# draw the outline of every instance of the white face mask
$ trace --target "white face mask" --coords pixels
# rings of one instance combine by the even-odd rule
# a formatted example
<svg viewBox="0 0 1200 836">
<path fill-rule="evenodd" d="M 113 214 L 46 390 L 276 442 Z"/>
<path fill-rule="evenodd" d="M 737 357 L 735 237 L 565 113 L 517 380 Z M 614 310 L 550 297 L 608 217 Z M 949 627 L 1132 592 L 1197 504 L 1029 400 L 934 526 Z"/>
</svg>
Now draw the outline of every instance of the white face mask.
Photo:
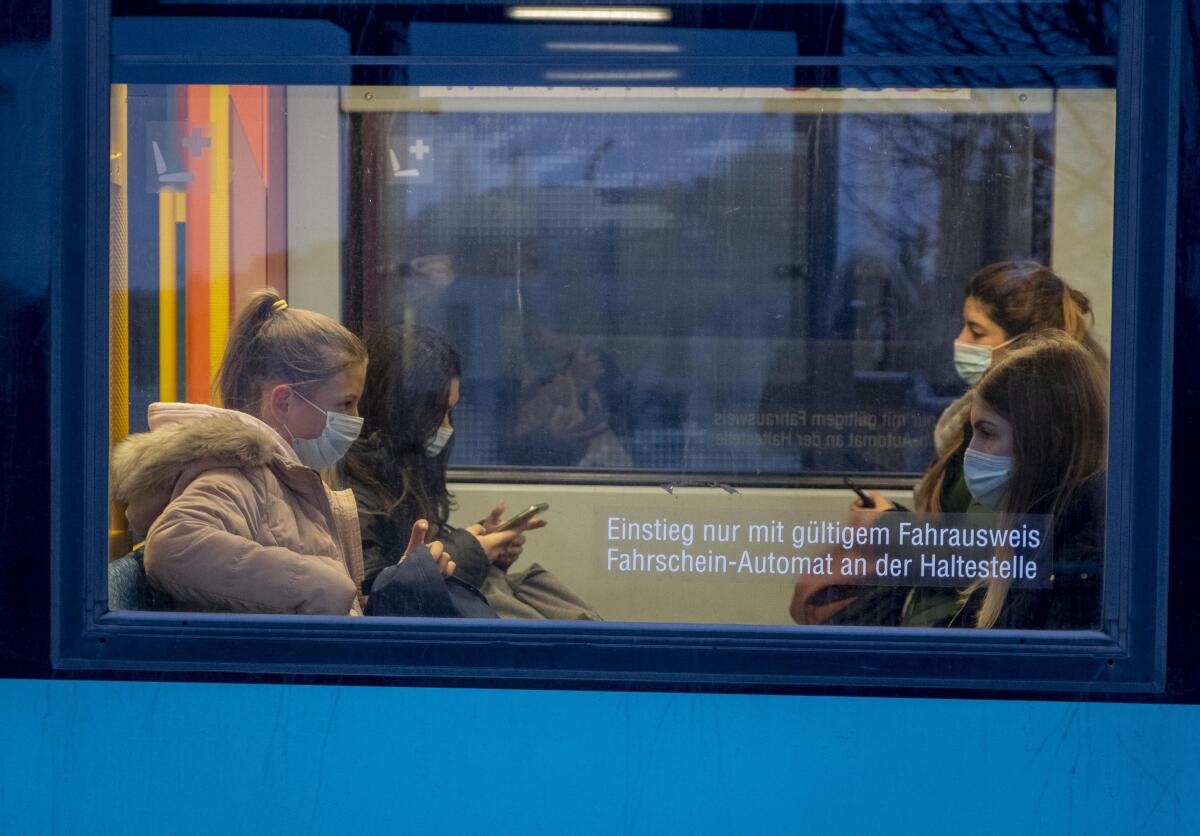
<svg viewBox="0 0 1200 836">
<path fill-rule="evenodd" d="M 430 437 L 426 444 L 425 451 L 425 455 L 429 457 L 435 457 L 439 455 L 449 441 L 453 433 L 453 427 L 439 427 L 433 436 Z"/>
<path fill-rule="evenodd" d="M 963 465 L 966 484 L 973 497 L 990 510 L 997 510 L 1008 485 L 1013 460 L 1008 456 L 996 456 L 968 448 L 965 452 Z"/>
<path fill-rule="evenodd" d="M 954 346 L 954 362 L 957 373 L 969 386 L 974 386 L 993 363 L 995 351 L 1014 341 L 1015 337 L 993 347 L 955 341 Z"/>
<path fill-rule="evenodd" d="M 975 385 L 991 365 L 993 352 L 992 347 L 959 342 L 955 341 L 954 346 L 954 362 L 957 373 L 970 387 Z"/>
<path fill-rule="evenodd" d="M 326 415 L 326 425 L 320 436 L 314 439 L 297 438 L 288 430 L 293 448 L 302 463 L 306 466 L 319 471 L 331 466 L 343 457 L 360 434 L 363 424 L 363 418 L 335 412 L 323 410 L 294 389 L 292 390 L 301 400 Z"/>
</svg>

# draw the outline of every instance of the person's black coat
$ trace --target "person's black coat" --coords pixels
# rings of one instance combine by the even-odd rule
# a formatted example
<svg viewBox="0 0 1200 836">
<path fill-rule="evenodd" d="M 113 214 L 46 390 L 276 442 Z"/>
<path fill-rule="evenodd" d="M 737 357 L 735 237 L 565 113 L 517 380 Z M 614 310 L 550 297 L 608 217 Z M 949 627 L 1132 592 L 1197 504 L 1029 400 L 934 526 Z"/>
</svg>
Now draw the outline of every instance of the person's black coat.
<svg viewBox="0 0 1200 836">
<path fill-rule="evenodd" d="M 434 538 L 440 540 L 457 565 L 455 575 L 444 579 L 427 548 L 417 549 L 401 562 L 419 513 L 407 502 L 396 503 L 373 486 L 356 479 L 344 466 L 339 472 L 341 484 L 353 490 L 357 504 L 362 540 L 365 575 L 363 589 L 369 596 L 364 612 L 369 615 L 448 617 L 498 617 L 479 590 L 487 575 L 488 560 L 477 539 L 468 531 L 444 527 L 433 532 Z M 373 437 L 356 442 L 352 452 L 359 464 L 370 468 L 383 454 Z"/>
</svg>

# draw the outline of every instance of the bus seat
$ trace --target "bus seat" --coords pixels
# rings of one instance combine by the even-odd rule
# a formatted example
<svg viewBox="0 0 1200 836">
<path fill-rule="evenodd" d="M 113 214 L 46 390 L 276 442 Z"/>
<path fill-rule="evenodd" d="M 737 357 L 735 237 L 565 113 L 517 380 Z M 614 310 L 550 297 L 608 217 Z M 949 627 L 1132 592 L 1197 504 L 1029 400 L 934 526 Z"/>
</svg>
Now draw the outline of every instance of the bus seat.
<svg viewBox="0 0 1200 836">
<path fill-rule="evenodd" d="M 109 609 L 113 611 L 126 610 L 157 611 L 167 611 L 176 609 L 175 601 L 170 595 L 154 588 L 147 581 L 143 563 L 144 548 L 139 548 L 108 564 L 109 598 Z"/>
</svg>

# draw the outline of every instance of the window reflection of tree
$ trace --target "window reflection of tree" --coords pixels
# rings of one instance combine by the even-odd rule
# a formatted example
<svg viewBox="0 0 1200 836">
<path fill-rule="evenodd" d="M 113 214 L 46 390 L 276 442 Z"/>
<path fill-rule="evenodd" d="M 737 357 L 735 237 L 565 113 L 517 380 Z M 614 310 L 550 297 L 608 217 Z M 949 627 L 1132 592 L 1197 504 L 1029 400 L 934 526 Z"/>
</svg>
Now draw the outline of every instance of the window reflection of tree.
<svg viewBox="0 0 1200 836">
<path fill-rule="evenodd" d="M 847 53 L 869 55 L 908 54 L 1003 55 L 1032 53 L 1050 56 L 1077 55 L 1114 55 L 1116 50 L 1117 0 L 1068 0 L 1062 2 L 988 3 L 856 4 L 847 9 L 842 39 Z"/>
<path fill-rule="evenodd" d="M 839 218 L 860 230 L 852 247 L 895 266 L 890 272 L 898 336 L 912 345 L 908 353 L 899 348 L 879 350 L 881 369 L 944 354 L 942 323 L 954 323 L 961 305 L 960 287 L 967 277 L 984 264 L 1012 256 L 1048 258 L 1049 252 L 1052 177 L 1055 164 L 1050 116 L 1040 114 L 938 115 L 847 116 L 839 149 L 844 176 L 839 189 Z M 860 308 L 860 318 L 872 314 L 868 308 Z"/>
<path fill-rule="evenodd" d="M 796 364 L 794 345 L 781 344 L 772 363 L 759 405 L 764 414 L 796 410 L 903 410 L 915 404 L 926 381 L 957 386 L 947 356 L 961 307 L 961 288 L 966 278 L 985 263 L 1015 256 L 1047 259 L 1049 252 L 1053 136 L 1051 115 L 1012 112 L 972 114 L 907 113 L 838 116 L 837 185 L 827 199 L 837 203 L 836 219 L 826 233 L 838 236 L 836 271 L 812 271 L 810 281 L 815 290 L 804 336 L 806 363 Z M 798 466 L 814 469 L 906 470 L 919 456 L 894 450 L 858 450 L 836 447 L 804 450 L 796 457 Z"/>
</svg>

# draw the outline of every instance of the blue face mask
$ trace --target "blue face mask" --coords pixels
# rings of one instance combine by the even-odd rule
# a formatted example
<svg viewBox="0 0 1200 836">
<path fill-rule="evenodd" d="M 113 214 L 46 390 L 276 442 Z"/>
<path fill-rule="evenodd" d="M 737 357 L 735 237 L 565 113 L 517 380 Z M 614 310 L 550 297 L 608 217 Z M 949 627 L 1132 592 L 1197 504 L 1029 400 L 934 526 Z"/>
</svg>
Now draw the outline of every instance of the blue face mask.
<svg viewBox="0 0 1200 836">
<path fill-rule="evenodd" d="M 425 455 L 432 458 L 439 455 L 449 441 L 453 433 L 453 427 L 439 427 L 433 436 L 430 437 L 425 446 Z"/>
<path fill-rule="evenodd" d="M 1017 338 L 1012 338 L 994 347 L 966 343 L 955 341 L 954 346 L 954 362 L 957 373 L 969 386 L 973 386 L 978 382 L 991 366 L 995 357 L 995 351 L 1004 347 Z"/>
<path fill-rule="evenodd" d="M 293 391 L 301 400 L 326 415 L 326 425 L 321 435 L 313 439 L 292 437 L 291 444 L 301 462 L 306 466 L 319 471 L 330 467 L 343 457 L 360 434 L 363 424 L 363 418 L 330 411 L 324 411 L 293 388 Z"/>
<path fill-rule="evenodd" d="M 1012 464 L 1012 457 L 991 455 L 969 448 L 965 452 L 963 465 L 966 484 L 973 497 L 990 510 L 998 510 L 1008 485 Z"/>
<path fill-rule="evenodd" d="M 955 341 L 954 346 L 954 362 L 957 373 L 969 386 L 974 386 L 991 365 L 993 352 L 991 347 L 959 342 Z"/>
</svg>

